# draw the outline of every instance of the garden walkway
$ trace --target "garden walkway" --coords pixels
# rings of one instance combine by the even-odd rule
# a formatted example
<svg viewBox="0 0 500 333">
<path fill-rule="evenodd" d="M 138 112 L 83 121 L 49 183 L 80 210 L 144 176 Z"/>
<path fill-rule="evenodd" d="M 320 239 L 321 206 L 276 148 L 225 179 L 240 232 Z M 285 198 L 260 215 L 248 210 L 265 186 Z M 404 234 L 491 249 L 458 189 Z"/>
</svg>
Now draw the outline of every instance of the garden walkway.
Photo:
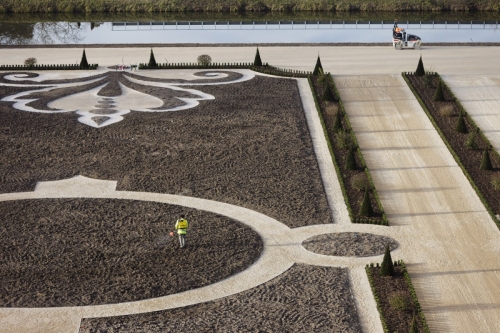
<svg viewBox="0 0 500 333">
<path fill-rule="evenodd" d="M 500 115 L 498 111 L 500 108 L 500 75 L 470 75 L 466 76 L 450 75 L 442 75 L 443 79 L 473 119 L 489 140 L 497 152 L 500 152 Z"/>
<path fill-rule="evenodd" d="M 500 233 L 459 167 L 400 75 L 366 75 L 362 76 L 334 76 L 335 80 L 370 171 L 391 225 L 391 229 L 400 230 L 405 240 L 401 253 L 406 262 L 420 301 L 432 332 L 498 332 L 500 328 L 500 261 Z"/>
</svg>

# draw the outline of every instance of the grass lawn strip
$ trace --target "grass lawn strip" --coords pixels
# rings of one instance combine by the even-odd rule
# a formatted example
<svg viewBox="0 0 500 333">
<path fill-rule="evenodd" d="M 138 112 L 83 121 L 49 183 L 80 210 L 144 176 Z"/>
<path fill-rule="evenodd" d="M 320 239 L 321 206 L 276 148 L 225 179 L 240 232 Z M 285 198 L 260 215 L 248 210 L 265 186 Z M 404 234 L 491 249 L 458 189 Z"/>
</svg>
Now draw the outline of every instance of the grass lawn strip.
<svg viewBox="0 0 500 333">
<path fill-rule="evenodd" d="M 132 12 L 142 13 L 157 12 L 161 13 L 182 12 L 260 12 L 275 11 L 279 12 L 322 11 L 329 12 L 333 10 L 338 12 L 381 11 L 419 11 L 473 11 L 477 10 L 488 11 L 498 11 L 498 3 L 493 0 L 472 0 L 465 3 L 454 0 L 443 0 L 438 3 L 432 2 L 422 2 L 418 0 L 410 0 L 403 2 L 399 2 L 392 0 L 377 1 L 371 0 L 358 0 L 354 1 L 340 0 L 314 1 L 297 0 L 288 2 L 276 0 L 249 0 L 248 2 L 240 3 L 228 0 L 211 0 L 178 2 L 173 2 L 162 0 L 123 0 L 119 2 L 106 0 L 102 0 L 90 2 L 84 2 L 73 0 L 39 0 L 35 2 L 27 0 L 4 0 L 0 8 L 1 12 L 32 13 L 75 12 Z"/>
</svg>

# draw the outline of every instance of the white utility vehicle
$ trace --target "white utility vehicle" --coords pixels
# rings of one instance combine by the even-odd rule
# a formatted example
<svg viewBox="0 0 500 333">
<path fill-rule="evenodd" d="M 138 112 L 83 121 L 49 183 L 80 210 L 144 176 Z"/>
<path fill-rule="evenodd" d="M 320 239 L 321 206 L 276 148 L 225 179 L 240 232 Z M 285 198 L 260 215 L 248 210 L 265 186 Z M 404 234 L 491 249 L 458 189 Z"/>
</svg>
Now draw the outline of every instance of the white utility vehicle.
<svg viewBox="0 0 500 333">
<path fill-rule="evenodd" d="M 395 21 L 393 29 L 393 47 L 398 50 L 405 48 L 420 49 L 421 47 L 421 38 L 415 35 L 407 34 L 404 28 L 399 28 Z"/>
</svg>

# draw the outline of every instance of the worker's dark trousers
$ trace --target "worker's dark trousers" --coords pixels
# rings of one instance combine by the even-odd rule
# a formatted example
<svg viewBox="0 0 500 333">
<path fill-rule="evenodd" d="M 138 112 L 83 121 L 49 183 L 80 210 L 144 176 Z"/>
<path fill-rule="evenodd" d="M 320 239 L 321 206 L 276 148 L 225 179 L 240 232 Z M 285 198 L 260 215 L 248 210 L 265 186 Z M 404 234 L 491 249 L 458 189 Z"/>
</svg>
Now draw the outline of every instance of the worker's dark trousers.
<svg viewBox="0 0 500 333">
<path fill-rule="evenodd" d="M 178 234 L 180 247 L 183 248 L 185 245 L 185 234 Z"/>
</svg>

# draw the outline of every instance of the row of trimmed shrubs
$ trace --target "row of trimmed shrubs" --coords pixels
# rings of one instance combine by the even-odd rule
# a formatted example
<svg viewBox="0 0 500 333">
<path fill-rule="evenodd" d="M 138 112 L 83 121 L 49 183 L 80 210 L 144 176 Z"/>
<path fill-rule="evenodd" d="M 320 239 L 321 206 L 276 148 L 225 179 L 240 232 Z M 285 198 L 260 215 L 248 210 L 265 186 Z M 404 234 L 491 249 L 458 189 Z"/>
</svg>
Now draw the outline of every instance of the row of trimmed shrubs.
<svg viewBox="0 0 500 333">
<path fill-rule="evenodd" d="M 88 68 L 82 67 L 78 64 L 66 64 L 46 65 L 40 64 L 42 65 L 25 66 L 27 65 L 0 65 L 0 70 L 80 70 L 93 69 L 97 69 L 98 64 L 89 64 Z"/>
</svg>

